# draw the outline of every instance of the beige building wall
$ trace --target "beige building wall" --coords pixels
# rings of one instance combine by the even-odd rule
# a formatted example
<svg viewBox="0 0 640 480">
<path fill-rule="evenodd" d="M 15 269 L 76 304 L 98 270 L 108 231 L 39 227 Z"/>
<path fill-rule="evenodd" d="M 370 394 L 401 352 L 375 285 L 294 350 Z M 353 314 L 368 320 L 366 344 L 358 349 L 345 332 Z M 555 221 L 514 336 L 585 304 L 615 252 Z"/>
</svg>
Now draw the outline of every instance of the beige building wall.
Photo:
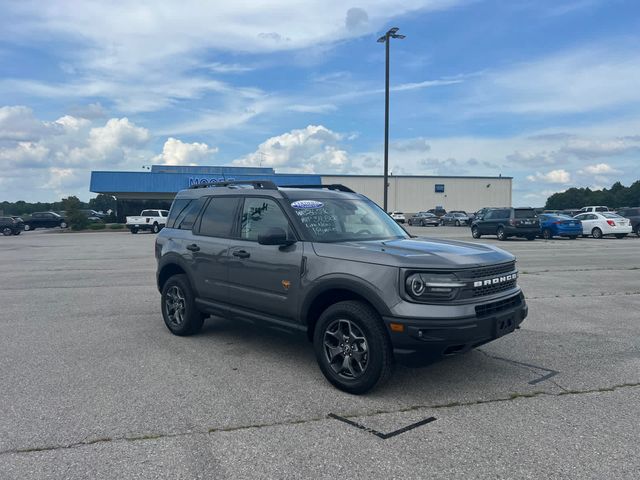
<svg viewBox="0 0 640 480">
<path fill-rule="evenodd" d="M 469 212 L 474 212 L 483 207 L 512 206 L 512 179 L 508 177 L 446 177 L 424 176 L 389 176 L 388 211 L 401 211 L 407 213 L 413 213 L 441 206 L 448 210 L 463 210 Z M 323 175 L 323 184 L 339 183 L 367 196 L 377 203 L 382 206 L 383 202 L 383 176 L 351 176 Z M 444 193 L 435 192 L 435 184 L 444 184 Z"/>
</svg>

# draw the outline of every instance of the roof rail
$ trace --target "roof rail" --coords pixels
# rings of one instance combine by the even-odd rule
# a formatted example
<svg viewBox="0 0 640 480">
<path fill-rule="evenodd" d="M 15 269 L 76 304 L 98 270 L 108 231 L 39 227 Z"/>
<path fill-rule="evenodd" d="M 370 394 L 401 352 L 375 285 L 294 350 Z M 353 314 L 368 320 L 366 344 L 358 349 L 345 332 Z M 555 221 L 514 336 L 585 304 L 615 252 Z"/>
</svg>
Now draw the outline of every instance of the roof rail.
<svg viewBox="0 0 640 480">
<path fill-rule="evenodd" d="M 233 181 L 211 182 L 195 184 L 189 187 L 189 189 L 193 189 L 215 187 L 228 187 L 244 185 L 252 185 L 255 189 L 272 190 L 276 190 L 279 188 L 272 181 L 264 180 L 235 180 Z"/>
<path fill-rule="evenodd" d="M 290 188 L 313 189 L 325 189 L 344 192 L 353 193 L 357 193 L 348 187 L 341 184 L 325 184 L 327 185 L 318 184 L 314 185 L 310 184 L 305 185 L 283 185 L 279 188 Z"/>
</svg>

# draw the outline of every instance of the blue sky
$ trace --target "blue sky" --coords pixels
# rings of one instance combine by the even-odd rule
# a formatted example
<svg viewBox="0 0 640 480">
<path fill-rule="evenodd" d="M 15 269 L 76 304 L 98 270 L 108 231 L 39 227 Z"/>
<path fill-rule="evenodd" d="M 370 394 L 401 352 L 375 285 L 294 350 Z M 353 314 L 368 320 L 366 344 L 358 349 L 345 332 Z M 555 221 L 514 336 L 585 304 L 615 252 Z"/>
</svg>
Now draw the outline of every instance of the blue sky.
<svg viewBox="0 0 640 480">
<path fill-rule="evenodd" d="M 628 185 L 639 178 L 640 143 L 640 2 L 619 0 L 515 1 L 422 0 L 353 2 L 349 1 L 296 2 L 290 1 L 202 2 L 187 0 L 179 2 L 144 1 L 130 2 L 2 2 L 0 27 L 0 200 L 54 200 L 72 193 L 88 200 L 88 172 L 97 169 L 139 170 L 150 163 L 264 165 L 281 172 L 382 173 L 384 94 L 384 46 L 375 40 L 391 26 L 398 26 L 407 39 L 392 41 L 390 164 L 395 174 L 513 175 L 515 204 L 542 205 L 548 195 L 575 185 L 599 188 L 619 180 Z"/>
</svg>

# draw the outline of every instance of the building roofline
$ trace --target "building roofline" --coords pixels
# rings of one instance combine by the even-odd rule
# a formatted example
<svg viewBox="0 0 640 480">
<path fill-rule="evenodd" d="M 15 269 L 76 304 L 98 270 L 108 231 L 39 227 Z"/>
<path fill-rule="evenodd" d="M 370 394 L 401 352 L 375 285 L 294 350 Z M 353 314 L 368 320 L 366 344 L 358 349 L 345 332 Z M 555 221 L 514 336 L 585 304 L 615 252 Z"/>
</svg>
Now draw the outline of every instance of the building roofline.
<svg viewBox="0 0 640 480">
<path fill-rule="evenodd" d="M 504 179 L 514 179 L 510 176 L 466 176 L 458 175 L 460 176 L 448 175 L 389 175 L 389 179 L 394 178 L 441 178 L 464 179 L 493 179 L 497 180 Z M 341 177 L 382 178 L 384 175 L 369 175 L 347 174 L 328 174 L 318 173 L 317 175 L 324 177 Z"/>
</svg>

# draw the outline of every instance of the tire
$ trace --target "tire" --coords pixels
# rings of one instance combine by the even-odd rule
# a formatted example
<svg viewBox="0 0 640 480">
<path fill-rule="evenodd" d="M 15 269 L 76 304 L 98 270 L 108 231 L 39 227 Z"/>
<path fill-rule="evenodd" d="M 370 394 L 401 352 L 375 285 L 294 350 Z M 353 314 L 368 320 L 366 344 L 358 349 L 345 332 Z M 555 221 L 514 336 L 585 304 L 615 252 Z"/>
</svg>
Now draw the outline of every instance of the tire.
<svg viewBox="0 0 640 480">
<path fill-rule="evenodd" d="M 343 301 L 328 307 L 319 318 L 314 333 L 314 348 L 320 369 L 330 383 L 339 389 L 352 394 L 362 394 L 387 382 L 393 370 L 394 361 L 390 339 L 378 314 L 367 304 L 357 301 Z"/>
<path fill-rule="evenodd" d="M 68 226 L 66 222 L 62 222 L 58 225 L 63 229 L 68 227 L 66 226 Z"/>
<path fill-rule="evenodd" d="M 197 308 L 195 304 L 195 298 L 187 276 L 183 273 L 170 277 L 163 286 L 161 297 L 161 306 L 163 318 L 166 326 L 173 334 L 180 336 L 186 336 L 195 334 L 201 330 L 205 316 Z"/>
<path fill-rule="evenodd" d="M 628 235 L 626 234 L 615 234 L 615 237 L 619 239 L 622 239 L 626 237 Z"/>
<path fill-rule="evenodd" d="M 526 238 L 528 241 L 534 241 L 536 238 L 536 236 L 534 235 L 527 235 Z"/>
<path fill-rule="evenodd" d="M 499 241 L 504 241 L 507 239 L 507 235 L 505 234 L 504 229 L 503 227 L 499 227 L 497 230 L 496 234 Z"/>
<path fill-rule="evenodd" d="M 602 230 L 597 227 L 593 229 L 591 233 L 592 233 L 593 238 L 600 239 L 604 236 L 603 235 Z"/>
<path fill-rule="evenodd" d="M 24 229 L 25 231 L 29 231 L 34 229 L 31 225 L 27 224 L 25 224 Z"/>
<path fill-rule="evenodd" d="M 638 237 L 640 237 L 640 222 L 636 227 L 636 228 L 635 232 Z"/>
<path fill-rule="evenodd" d="M 456 227 L 460 227 L 461 226 L 460 221 L 456 220 L 455 225 Z"/>
<path fill-rule="evenodd" d="M 139 230 L 137 229 L 139 228 L 132 227 L 130 230 L 132 234 L 137 234 Z"/>
<path fill-rule="evenodd" d="M 155 235 L 156 234 L 160 231 L 160 227 L 159 227 L 158 223 L 154 223 L 152 227 L 152 231 Z"/>
<path fill-rule="evenodd" d="M 426 225 L 424 221 L 425 220 L 421 220 L 420 225 L 421 227 L 425 227 Z"/>
<path fill-rule="evenodd" d="M 551 230 L 547 228 L 544 228 L 542 232 L 542 237 L 547 240 L 549 240 L 553 238 L 553 236 Z"/>
<path fill-rule="evenodd" d="M 480 234 L 479 229 L 477 226 L 473 226 L 471 229 L 471 231 L 472 237 L 477 239 L 481 238 L 482 235 Z"/>
<path fill-rule="evenodd" d="M 7 227 L 6 227 L 4 228 L 3 228 L 2 232 L 4 236 L 9 236 L 13 235 L 13 232 L 11 228 Z"/>
<path fill-rule="evenodd" d="M 574 235 L 570 236 L 569 235 L 569 239 L 573 240 L 577 239 L 577 236 L 572 236 Z"/>
</svg>

